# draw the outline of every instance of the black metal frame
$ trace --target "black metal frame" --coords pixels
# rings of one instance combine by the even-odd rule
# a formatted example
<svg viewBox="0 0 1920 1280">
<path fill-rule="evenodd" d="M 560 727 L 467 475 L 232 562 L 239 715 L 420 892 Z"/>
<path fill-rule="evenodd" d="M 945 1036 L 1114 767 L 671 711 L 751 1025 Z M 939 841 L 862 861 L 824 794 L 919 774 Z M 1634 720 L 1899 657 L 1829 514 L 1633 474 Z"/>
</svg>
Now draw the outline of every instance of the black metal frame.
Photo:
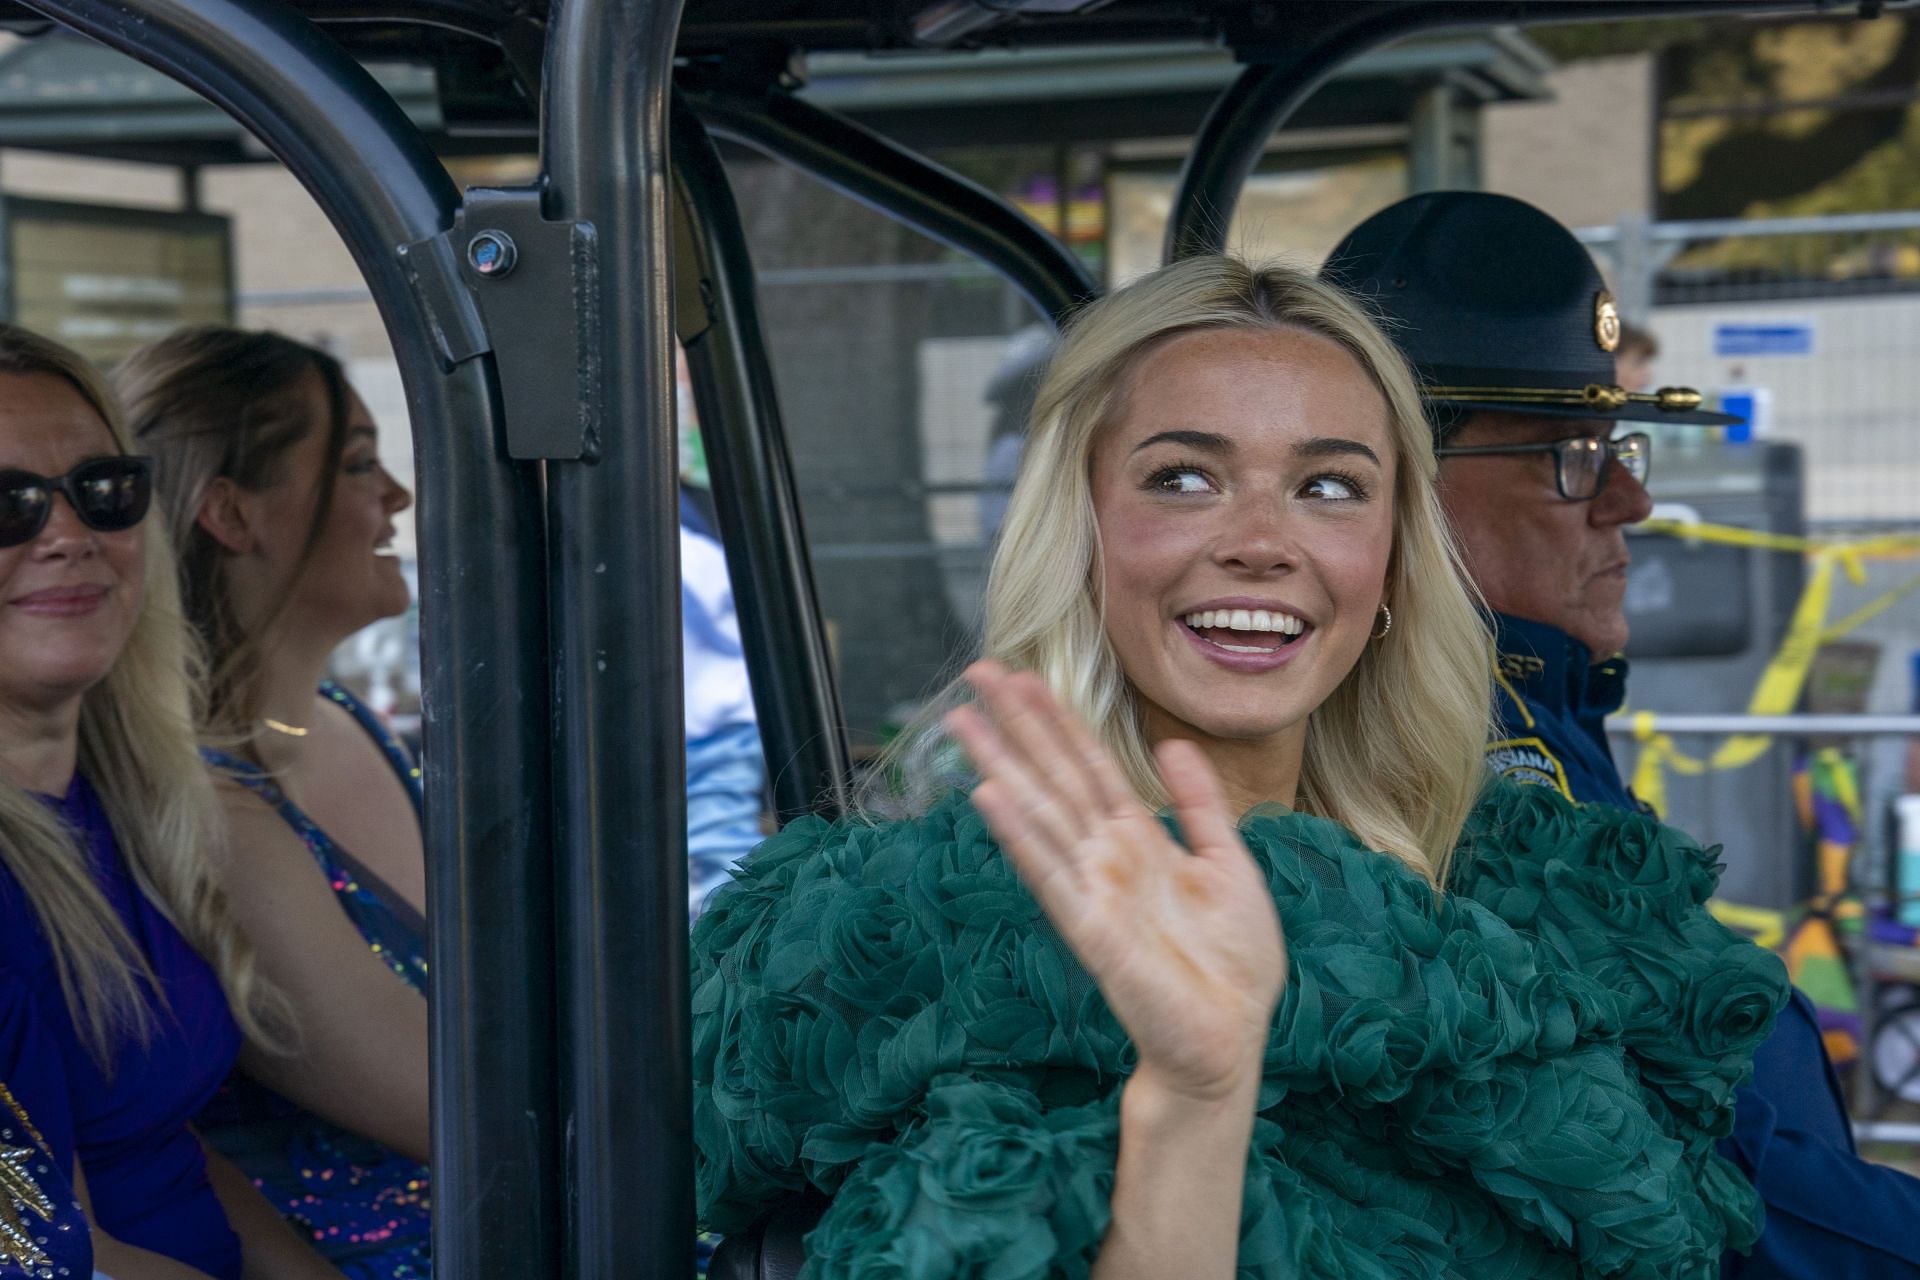
<svg viewBox="0 0 1920 1280">
<path fill-rule="evenodd" d="M 1165 236 L 1164 260 L 1224 251 L 1238 198 L 1274 134 L 1341 65 L 1370 50 L 1415 33 L 1522 21 L 1567 22 L 1655 17 L 1683 13 L 1755 14 L 1841 7 L 1828 0 L 1347 0 L 1340 4 L 1293 0 L 1289 3 L 1252 6 L 1258 21 L 1233 33 L 1237 50 L 1249 66 L 1219 97 L 1200 128 L 1179 178 Z"/>
<path fill-rule="evenodd" d="M 705 89 L 688 92 L 687 99 L 712 131 L 784 163 L 942 243 L 976 257 L 1003 274 L 1041 313 L 1057 324 L 1100 289 L 1086 265 L 1063 244 L 1005 200 L 968 179 L 861 126 L 774 88 L 760 94 Z"/>
<path fill-rule="evenodd" d="M 367 74 L 309 22 L 271 0 L 144 0 L 136 16 L 114 0 L 40 0 L 36 10 L 176 78 L 229 112 L 267 145 L 314 196 L 350 248 L 385 321 L 404 380 L 422 477 L 418 523 L 421 558 L 426 818 L 431 847 L 429 894 L 437 927 L 431 939 L 436 1202 L 435 1255 L 442 1275 L 473 1277 L 515 1258 L 529 1274 L 559 1274 L 561 1231 L 558 1122 L 549 1049 L 552 1007 L 546 620 L 542 581 L 542 519 L 535 473 L 505 463 L 500 392 L 486 359 L 455 363 L 435 336 L 440 326 L 397 246 L 431 241 L 451 225 L 459 193 L 417 132 Z"/>
<path fill-rule="evenodd" d="M 548 462 L 549 605 L 553 621 L 554 768 L 562 1113 L 565 1117 L 569 1256 L 562 1274 L 581 1277 L 688 1276 L 694 1263 L 687 919 L 674 360 L 669 288 L 667 114 L 679 0 L 563 0 L 549 36 L 544 79 L 542 154 L 548 217 L 594 226 L 598 287 L 577 285 L 576 307 L 599 308 L 584 357 L 598 374 L 598 442 L 584 459 Z"/>
<path fill-rule="evenodd" d="M 360 0 L 319 10 L 330 21 L 427 24 L 514 45 L 521 80 L 543 78 L 541 218 L 567 230 L 539 240 L 546 304 L 571 315 L 582 418 L 577 450 L 528 444 L 512 459 L 501 382 L 540 376 L 496 356 L 475 291 L 488 287 L 459 264 L 462 197 L 418 133 L 366 73 L 311 21 L 276 0 L 23 0 L 29 9 L 134 57 L 202 93 L 258 136 L 312 193 L 354 254 L 389 332 L 407 391 L 419 468 L 427 808 L 432 946 L 435 1271 L 444 1279 L 690 1275 L 693 1225 L 672 346 L 669 288 L 669 84 L 680 0 L 557 0 L 540 73 L 528 51 L 536 18 L 475 0 Z M 845 806 L 846 754 L 739 217 L 707 132 L 684 108 L 673 127 L 681 315 L 783 816 Z M 1251 5 L 1274 29 L 1239 33 L 1253 68 L 1218 101 L 1183 177 L 1169 243 L 1176 254 L 1218 247 L 1239 190 L 1272 132 L 1340 59 L 1411 30 L 1487 21 L 1820 8 L 1819 0 L 1602 0 L 1317 4 Z M 1098 290 L 1079 258 L 994 194 L 783 91 L 716 87 L 686 98 L 709 125 L 993 266 L 1056 322 Z M 791 26 L 857 45 L 861 19 L 828 15 Z M 1160 33 L 1184 30 L 1180 5 L 1164 3 L 1135 24 Z M 725 19 L 699 37 L 725 44 Z M 1114 4 L 1113 31 L 1133 22 Z M 1070 30 L 1107 30 L 1099 16 Z"/>
<path fill-rule="evenodd" d="M 676 98 L 670 121 L 675 198 L 675 321 L 688 363 L 747 658 L 777 819 L 782 823 L 809 812 L 836 818 L 848 808 L 850 757 L 769 355 L 761 332 L 753 268 L 729 182 L 718 152 L 695 111 Z"/>
</svg>

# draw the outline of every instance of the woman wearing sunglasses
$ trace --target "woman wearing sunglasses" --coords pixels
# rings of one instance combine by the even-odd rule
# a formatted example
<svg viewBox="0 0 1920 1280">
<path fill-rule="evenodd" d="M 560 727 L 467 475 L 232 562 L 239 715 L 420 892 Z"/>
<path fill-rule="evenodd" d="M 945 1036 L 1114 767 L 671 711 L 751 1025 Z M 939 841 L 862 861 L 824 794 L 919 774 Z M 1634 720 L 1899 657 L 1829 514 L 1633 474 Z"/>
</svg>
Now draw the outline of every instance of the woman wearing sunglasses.
<svg viewBox="0 0 1920 1280">
<path fill-rule="evenodd" d="M 427 1275 L 430 1226 L 424 871 L 417 768 L 372 712 L 324 677 L 333 651 L 358 630 L 409 608 L 410 590 L 392 550 L 394 519 L 412 500 L 381 464 L 374 423 L 333 357 L 277 334 L 197 327 L 136 351 L 116 371 L 136 440 L 155 455 L 160 498 L 182 569 L 187 614 L 205 641 L 212 671 L 204 727 L 237 850 L 225 886 L 268 975 L 291 1001 L 303 1034 L 296 1055 L 242 1054 L 246 1078 L 236 1080 L 202 1121 L 207 1141 L 231 1157 L 354 1280 L 416 1280 Z"/>
<path fill-rule="evenodd" d="M 65 1106 L 32 1116 L 41 1134 L 72 1135 L 73 1184 L 88 1214 L 96 1265 L 117 1280 L 336 1276 L 234 1168 L 206 1152 L 188 1124 L 230 1071 L 242 1039 L 273 1046 L 285 1032 L 279 1005 L 230 914 L 213 859 L 221 831 L 218 806 L 193 736 L 189 632 L 181 621 L 173 561 L 160 528 L 146 518 L 152 490 L 149 462 L 129 455 L 116 406 L 96 376 L 76 354 L 15 327 L 0 325 L 0 969 L 31 993 L 63 1086 Z"/>
<path fill-rule="evenodd" d="M 969 794 L 939 793 L 946 744 L 934 720 L 874 772 L 913 784 L 904 821 L 795 822 L 751 857 L 696 927 L 693 1005 L 697 1197 L 710 1225 L 734 1232 L 806 1188 L 832 1197 L 804 1247 L 815 1280 L 867 1277 L 1146 1280 L 1624 1277 L 1706 1280 L 1758 1231 L 1756 1197 L 1711 1144 L 1785 991 L 1780 963 L 1709 917 L 1712 857 L 1649 820 L 1489 780 L 1482 764 L 1492 655 L 1438 507 L 1429 432 L 1409 369 L 1351 298 L 1300 273 L 1197 257 L 1159 270 L 1089 306 L 1068 326 L 1045 379 L 987 585 L 983 653 L 944 719 L 981 777 Z"/>
</svg>

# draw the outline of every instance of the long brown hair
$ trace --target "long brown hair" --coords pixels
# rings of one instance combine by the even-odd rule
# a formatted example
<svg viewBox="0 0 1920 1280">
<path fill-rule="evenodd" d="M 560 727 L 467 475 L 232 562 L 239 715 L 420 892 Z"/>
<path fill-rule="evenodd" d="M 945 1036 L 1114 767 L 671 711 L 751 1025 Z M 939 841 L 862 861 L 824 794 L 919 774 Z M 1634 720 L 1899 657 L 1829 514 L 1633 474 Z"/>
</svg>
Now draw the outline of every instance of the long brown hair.
<svg viewBox="0 0 1920 1280">
<path fill-rule="evenodd" d="M 97 793 L 137 886 L 216 969 L 236 1018 L 253 1041 L 274 1046 L 287 1030 L 278 994 L 256 973 L 253 950 L 232 919 L 213 864 L 222 831 L 217 799 L 196 745 L 195 677 L 202 667 L 192 632 L 181 615 L 175 562 L 160 522 L 147 520 L 142 527 L 145 560 L 144 603 L 126 644 L 103 679 L 83 695 L 79 722 L 78 767 Z M 161 991 L 154 972 L 87 871 L 89 860 L 75 836 L 44 803 L 7 778 L 0 776 L 0 861 L 19 883 L 50 946 L 62 992 L 83 1044 L 103 1068 L 110 1067 L 116 1044 L 129 1037 L 143 1040 L 152 1032 L 154 1013 L 141 990 Z M 16 326 L 0 324 L 0 375 L 59 377 L 91 407 L 124 453 L 129 440 L 117 403 L 95 371 L 77 353 Z"/>
<path fill-rule="evenodd" d="M 256 724 L 264 640 L 291 593 L 283 593 L 250 628 L 243 624 L 229 581 L 230 554 L 197 520 L 208 487 L 223 476 L 248 492 L 270 487 L 284 478 L 289 453 L 315 429 L 326 431 L 325 463 L 301 562 L 318 541 L 346 441 L 349 394 L 342 367 L 332 355 L 275 333 L 208 326 L 184 329 L 134 352 L 114 372 L 134 437 L 155 456 L 157 493 L 180 564 L 185 608 L 210 657 L 205 728 L 218 739 L 245 742 Z M 316 423 L 309 393 L 316 379 L 323 392 L 324 419 Z"/>
</svg>

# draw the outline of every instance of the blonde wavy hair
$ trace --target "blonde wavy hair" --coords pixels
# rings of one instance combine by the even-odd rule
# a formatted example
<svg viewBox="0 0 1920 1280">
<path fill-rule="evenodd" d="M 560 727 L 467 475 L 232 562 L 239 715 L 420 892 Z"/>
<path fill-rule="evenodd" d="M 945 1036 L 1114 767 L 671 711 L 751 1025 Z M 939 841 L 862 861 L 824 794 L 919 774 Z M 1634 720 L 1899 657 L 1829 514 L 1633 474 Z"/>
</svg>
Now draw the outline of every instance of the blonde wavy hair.
<svg viewBox="0 0 1920 1280">
<path fill-rule="evenodd" d="M 1436 462 L 1415 382 L 1398 350 L 1354 299 L 1336 287 L 1294 268 L 1205 255 L 1164 267 L 1092 303 L 1069 323 L 1037 393 L 1025 452 L 993 557 L 986 590 L 981 656 L 1040 675 L 1060 700 L 1092 726 L 1146 805 L 1167 804 L 1130 684 L 1106 635 L 1098 587 L 1104 576 L 1089 474 L 1094 445 L 1121 408 L 1131 372 L 1149 349 L 1173 336 L 1207 329 L 1296 329 L 1329 338 L 1355 359 L 1385 399 L 1395 454 L 1393 549 L 1386 590 L 1394 621 L 1385 639 L 1369 643 L 1349 675 L 1310 717 L 1296 807 L 1343 824 L 1371 847 L 1397 857 L 1434 884 L 1443 886 L 1453 847 L 1484 782 L 1484 748 L 1491 720 L 1491 639 L 1434 491 Z M 970 695 L 958 679 L 935 698 L 926 716 L 897 741 L 880 775 L 906 781 L 909 808 L 928 802 L 941 776 L 939 715 Z M 1083 584 L 1062 600 L 1062 583 Z"/>
<path fill-rule="evenodd" d="M 213 783 L 196 745 L 196 678 L 201 665 L 195 640 L 181 613 L 175 562 L 161 521 L 148 519 L 140 527 L 145 556 L 144 603 L 127 643 L 103 679 L 81 700 L 77 765 L 96 791 L 136 884 L 218 973 L 233 1013 L 250 1040 L 271 1048 L 284 1043 L 287 1032 L 282 998 L 256 972 L 253 949 L 230 915 L 215 864 L 225 838 Z M 50 945 L 63 994 L 82 1041 L 103 1069 L 111 1069 L 115 1046 L 130 1037 L 145 1043 L 157 1017 L 143 991 L 163 992 L 151 967 L 87 871 L 90 858 L 55 812 L 17 783 L 0 774 L 0 860 L 20 885 Z M 130 450 L 115 398 L 82 356 L 22 328 L 0 324 L 0 375 L 57 377 L 69 384 L 96 413 L 123 453 Z"/>
</svg>

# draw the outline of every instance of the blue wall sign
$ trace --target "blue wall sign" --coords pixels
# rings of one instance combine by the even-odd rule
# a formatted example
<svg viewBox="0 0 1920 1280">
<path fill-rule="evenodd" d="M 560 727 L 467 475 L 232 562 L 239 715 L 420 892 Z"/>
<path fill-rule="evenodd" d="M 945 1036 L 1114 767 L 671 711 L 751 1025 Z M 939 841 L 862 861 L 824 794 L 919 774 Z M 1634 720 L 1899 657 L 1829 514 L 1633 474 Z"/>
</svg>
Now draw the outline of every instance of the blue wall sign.
<svg viewBox="0 0 1920 1280">
<path fill-rule="evenodd" d="M 1813 354 L 1814 337 L 1813 326 L 1809 323 L 1775 323 L 1758 324 L 1722 323 L 1714 326 L 1714 353 L 1721 357 L 1748 356 L 1808 356 Z"/>
</svg>

